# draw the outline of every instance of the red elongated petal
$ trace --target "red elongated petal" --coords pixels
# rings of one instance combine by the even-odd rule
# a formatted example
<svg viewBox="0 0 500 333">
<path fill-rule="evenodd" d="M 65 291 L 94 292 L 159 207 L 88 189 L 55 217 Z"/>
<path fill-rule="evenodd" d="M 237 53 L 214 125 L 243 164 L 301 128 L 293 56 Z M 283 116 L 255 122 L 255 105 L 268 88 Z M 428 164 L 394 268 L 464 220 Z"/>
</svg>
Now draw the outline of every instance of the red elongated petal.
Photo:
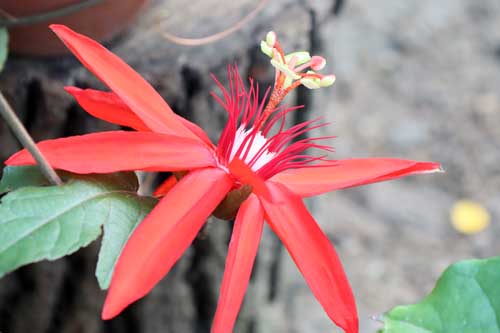
<svg viewBox="0 0 500 333">
<path fill-rule="evenodd" d="M 261 237 L 263 228 L 264 214 L 261 204 L 255 195 L 251 194 L 241 206 L 238 212 L 233 230 L 228 252 L 217 309 L 212 327 L 212 333 L 231 333 L 244 297 L 248 284 Z"/>
<path fill-rule="evenodd" d="M 438 172 L 442 170 L 438 163 L 430 162 L 422 162 L 390 158 L 368 158 L 364 159 L 349 159 L 336 161 L 334 166 L 312 166 L 303 168 L 291 169 L 282 172 L 272 177 L 271 180 L 285 185 L 294 193 L 300 196 L 305 197 L 312 196 L 331 191 L 350 187 L 373 183 L 416 174 Z"/>
<path fill-rule="evenodd" d="M 86 67 L 93 73 L 122 99 L 139 118 L 153 131 L 198 139 L 198 137 L 185 127 L 178 119 L 169 106 L 147 81 L 117 56 L 92 39 L 77 33 L 63 25 L 52 24 L 50 27 L 71 51 L 82 63 Z"/>
<path fill-rule="evenodd" d="M 84 110 L 95 117 L 117 125 L 130 127 L 139 131 L 151 131 L 138 116 L 130 110 L 130 108 L 115 94 L 111 92 L 106 92 L 90 89 L 83 89 L 68 86 L 64 89 L 73 96 Z"/>
<path fill-rule="evenodd" d="M 102 319 L 110 319 L 117 315 L 127 306 L 147 294 L 172 267 L 192 242 L 208 217 L 228 192 L 232 185 L 232 181 L 225 171 L 215 168 L 210 168 L 193 171 L 181 179 L 177 185 L 167 194 L 146 218 L 137 227 L 126 244 L 117 262 L 102 313 Z"/>
<path fill-rule="evenodd" d="M 264 197 L 268 200 L 272 200 L 270 196 L 267 188 L 263 179 L 258 175 L 244 162 L 235 156 L 228 166 L 228 167 L 232 175 L 236 177 L 240 182 L 244 184 L 248 184 L 252 186 L 252 191 L 260 196 Z"/>
<path fill-rule="evenodd" d="M 90 89 L 80 89 L 76 87 L 65 87 L 66 91 L 74 96 L 77 101 L 88 113 L 97 118 L 116 124 L 133 128 L 139 131 L 150 131 L 149 127 L 118 97 L 114 92 L 107 92 Z M 214 146 L 205 132 L 195 124 L 175 114 L 175 117 L 187 128 L 210 147 Z"/>
<path fill-rule="evenodd" d="M 265 212 L 266 220 L 277 235 L 283 242 L 308 284 L 311 290 L 331 319 L 347 333 L 358 333 L 358 319 L 355 301 L 350 286 L 339 259 L 333 246 L 310 214 L 300 198 L 289 191 L 284 185 L 268 182 L 267 183 L 273 197 L 278 204 L 261 199 Z"/>
<path fill-rule="evenodd" d="M 138 132 L 110 131 L 43 141 L 36 145 L 54 168 L 82 174 L 91 173 L 107 173 L 127 170 L 170 171 L 185 170 L 216 165 L 212 152 L 203 144 L 191 139 L 152 132 Z M 24 149 L 11 156 L 5 163 L 9 165 L 31 165 L 36 164 L 30 153 Z"/>
<path fill-rule="evenodd" d="M 178 183 L 177 178 L 173 175 L 172 175 L 166 179 L 161 185 L 157 187 L 153 194 L 153 196 L 158 197 L 164 196 Z"/>
</svg>

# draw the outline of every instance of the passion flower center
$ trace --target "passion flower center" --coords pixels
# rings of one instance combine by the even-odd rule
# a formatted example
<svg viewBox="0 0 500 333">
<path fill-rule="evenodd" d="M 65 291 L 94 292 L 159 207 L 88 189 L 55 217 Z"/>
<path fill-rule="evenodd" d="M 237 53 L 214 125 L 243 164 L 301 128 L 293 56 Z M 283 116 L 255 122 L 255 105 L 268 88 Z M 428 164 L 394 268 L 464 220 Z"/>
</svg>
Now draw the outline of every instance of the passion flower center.
<svg viewBox="0 0 500 333">
<path fill-rule="evenodd" d="M 268 150 L 268 140 L 263 136 L 261 131 L 256 131 L 253 129 L 246 130 L 244 126 L 240 126 L 236 132 L 230 155 L 230 161 L 236 156 L 245 162 L 253 171 L 257 171 L 273 159 L 278 153 Z"/>
</svg>

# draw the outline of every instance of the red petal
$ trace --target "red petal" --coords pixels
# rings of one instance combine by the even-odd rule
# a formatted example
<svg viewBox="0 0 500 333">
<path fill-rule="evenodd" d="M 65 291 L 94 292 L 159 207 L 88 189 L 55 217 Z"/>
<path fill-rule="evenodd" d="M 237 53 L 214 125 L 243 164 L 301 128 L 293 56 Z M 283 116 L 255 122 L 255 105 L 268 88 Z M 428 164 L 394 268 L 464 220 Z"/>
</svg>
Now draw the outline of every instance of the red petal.
<svg viewBox="0 0 500 333">
<path fill-rule="evenodd" d="M 203 144 L 191 139 L 150 132 L 136 132 L 114 131 L 110 132 L 103 132 L 45 141 L 36 144 L 52 166 L 57 169 L 61 169 L 76 173 L 107 173 L 128 170 L 167 171 L 185 170 L 216 165 L 212 152 Z M 9 165 L 32 165 L 36 163 L 31 155 L 24 149 L 10 157 L 5 163 Z"/>
<path fill-rule="evenodd" d="M 218 304 L 212 328 L 212 333 L 231 333 L 239 311 L 250 277 L 262 233 L 264 216 L 263 210 L 257 197 L 252 193 L 247 200 L 242 204 L 238 212 L 233 231 L 227 257 Z"/>
<path fill-rule="evenodd" d="M 90 89 L 83 90 L 76 87 L 65 87 L 65 90 L 74 96 L 78 102 L 88 113 L 97 118 L 116 124 L 133 128 L 140 131 L 151 131 L 138 116 L 113 92 L 106 92 Z M 210 147 L 213 145 L 205 132 L 195 124 L 177 115 L 174 116 L 187 128 L 197 136 Z"/>
<path fill-rule="evenodd" d="M 224 171 L 214 168 L 195 170 L 186 176 L 167 194 L 147 217 L 139 225 L 126 244 L 119 258 L 113 274 L 111 285 L 107 296 L 102 314 L 102 319 L 109 319 L 117 315 L 127 306 L 147 294 L 172 267 L 192 242 L 208 217 L 228 192 L 232 185 L 231 178 Z"/>
<path fill-rule="evenodd" d="M 311 290 L 332 320 L 347 333 L 358 333 L 358 317 L 354 298 L 349 283 L 333 246 L 314 220 L 300 198 L 292 193 L 283 185 L 267 182 L 272 195 L 276 202 L 282 202 L 282 204 L 271 203 L 261 199 L 269 225 L 283 242 L 308 284 Z"/>
<path fill-rule="evenodd" d="M 164 181 L 161 185 L 157 187 L 153 194 L 153 196 L 157 197 L 161 197 L 166 195 L 177 183 L 178 182 L 176 177 L 174 176 L 176 175 L 172 175 Z"/>
<path fill-rule="evenodd" d="M 90 89 L 83 89 L 68 86 L 64 89 L 72 95 L 73 95 L 83 109 L 93 116 L 111 123 L 133 128 L 139 131 L 151 131 L 138 116 L 130 110 L 130 108 L 115 94 L 111 92 L 106 92 Z"/>
<path fill-rule="evenodd" d="M 236 157 L 229 163 L 228 168 L 232 175 L 236 177 L 240 182 L 244 184 L 248 184 L 252 186 L 252 191 L 260 196 L 265 198 L 270 201 L 272 200 L 269 194 L 269 192 L 263 179 L 257 174 L 244 162 Z"/>
<path fill-rule="evenodd" d="M 195 135 L 182 124 L 168 105 L 146 80 L 145 80 L 135 71 L 122 60 L 95 41 L 87 37 L 77 33 L 63 25 L 53 24 L 49 26 L 82 63 L 85 66 L 121 98 L 140 119 L 153 131 L 198 139 Z"/>
<path fill-rule="evenodd" d="M 336 161 L 336 164 L 331 166 L 316 166 L 287 170 L 280 173 L 271 178 L 271 180 L 285 185 L 294 193 L 300 196 L 305 197 L 316 195 L 335 190 L 393 179 L 414 174 L 438 172 L 442 170 L 438 163 L 396 159 L 388 158 L 368 158 L 366 159 L 349 159 Z"/>
</svg>

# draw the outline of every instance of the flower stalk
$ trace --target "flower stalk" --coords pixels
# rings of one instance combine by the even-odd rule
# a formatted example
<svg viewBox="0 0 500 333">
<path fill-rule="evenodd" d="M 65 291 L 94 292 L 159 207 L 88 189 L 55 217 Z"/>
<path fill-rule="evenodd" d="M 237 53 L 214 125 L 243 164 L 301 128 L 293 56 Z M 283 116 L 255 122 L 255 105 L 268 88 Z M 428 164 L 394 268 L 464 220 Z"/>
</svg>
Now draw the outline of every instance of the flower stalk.
<svg viewBox="0 0 500 333">
<path fill-rule="evenodd" d="M 0 91 L 0 113 L 9 127 L 20 142 L 31 154 L 37 163 L 43 175 L 54 185 L 62 185 L 63 183 L 61 179 L 50 165 L 41 152 L 17 116 L 12 108 L 7 101 L 2 93 Z"/>
</svg>

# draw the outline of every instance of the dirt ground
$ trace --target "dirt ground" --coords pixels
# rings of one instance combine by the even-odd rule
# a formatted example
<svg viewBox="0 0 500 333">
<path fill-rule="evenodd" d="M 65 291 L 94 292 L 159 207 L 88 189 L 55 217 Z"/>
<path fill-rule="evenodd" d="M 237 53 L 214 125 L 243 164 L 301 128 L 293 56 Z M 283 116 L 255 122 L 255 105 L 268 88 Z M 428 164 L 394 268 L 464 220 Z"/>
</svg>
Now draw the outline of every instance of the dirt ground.
<svg viewBox="0 0 500 333">
<path fill-rule="evenodd" d="M 319 29 L 327 59 L 333 59 L 329 67 L 337 76 L 337 82 L 331 91 L 322 91 L 314 99 L 314 113 L 323 115 L 334 123 L 323 132 L 339 136 L 332 143 L 336 149 L 335 158 L 388 156 L 441 162 L 447 173 L 420 176 L 331 193 L 311 202 L 315 216 L 336 245 L 352 284 L 359 308 L 362 333 L 373 333 L 381 325 L 369 317 L 383 313 L 395 305 L 413 303 L 428 294 L 443 269 L 457 260 L 468 258 L 482 258 L 499 254 L 500 176 L 500 2 L 493 0 L 445 0 L 437 2 L 430 0 L 387 0 L 379 1 L 347 0 L 341 14 L 323 23 Z M 289 257 L 282 267 L 283 280 L 279 287 L 283 302 L 262 311 L 261 332 L 270 332 L 269 328 L 283 312 L 287 319 L 281 322 L 278 332 L 332 332 L 332 326 L 309 292 Z M 449 211 L 452 204 L 461 197 L 476 200 L 489 209 L 492 216 L 492 226 L 475 236 L 463 236 L 454 231 L 449 220 Z"/>
</svg>

